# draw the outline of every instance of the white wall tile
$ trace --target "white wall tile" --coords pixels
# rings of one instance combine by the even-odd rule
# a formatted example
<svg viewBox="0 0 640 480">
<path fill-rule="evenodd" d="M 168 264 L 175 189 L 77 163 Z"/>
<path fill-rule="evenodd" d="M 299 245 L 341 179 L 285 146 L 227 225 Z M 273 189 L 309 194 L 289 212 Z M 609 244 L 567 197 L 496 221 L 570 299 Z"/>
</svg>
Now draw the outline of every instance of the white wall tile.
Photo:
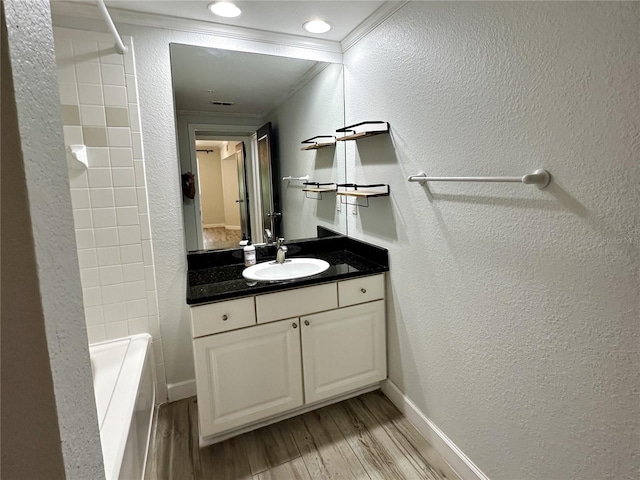
<svg viewBox="0 0 640 480">
<path fill-rule="evenodd" d="M 145 274 L 144 265 L 141 263 L 122 264 L 124 282 L 145 281 Z M 145 283 L 145 291 L 146 289 L 146 281 Z"/>
<path fill-rule="evenodd" d="M 85 268 L 81 269 L 80 268 L 81 283 L 84 288 L 92 287 L 96 287 L 100 285 L 99 280 L 98 268 Z"/>
<path fill-rule="evenodd" d="M 134 282 L 124 283 L 125 298 L 128 302 L 130 300 L 145 299 L 147 298 L 147 294 L 144 281 L 138 281 Z M 148 307 L 148 301 L 147 303 L 147 309 Z"/>
<path fill-rule="evenodd" d="M 84 249 L 82 250 L 78 250 L 79 268 L 86 268 L 97 267 L 97 255 L 95 249 Z"/>
<path fill-rule="evenodd" d="M 100 58 L 100 64 L 109 64 L 122 65 L 124 64 L 123 55 L 118 54 L 116 51 L 113 43 L 109 43 L 99 42 Z"/>
<path fill-rule="evenodd" d="M 156 287 L 155 284 L 155 275 L 154 266 L 146 266 L 144 267 L 145 271 L 145 279 L 146 287 L 147 291 L 154 291 Z"/>
<path fill-rule="evenodd" d="M 75 68 L 73 64 L 67 65 L 69 64 L 62 64 L 60 60 L 57 61 L 57 70 L 58 82 L 76 83 L 76 79 Z"/>
<path fill-rule="evenodd" d="M 139 318 L 137 317 L 147 316 L 147 304 L 146 299 L 140 299 L 136 300 L 126 301 L 127 309 L 127 315 L 128 319 Z"/>
<path fill-rule="evenodd" d="M 99 267 L 99 271 L 100 281 L 101 286 L 106 286 L 110 285 L 121 284 L 123 281 L 122 269 L 121 265 L 115 265 L 111 266 Z"/>
<path fill-rule="evenodd" d="M 125 74 L 129 75 L 134 76 L 135 72 L 134 58 L 133 53 L 131 47 L 128 52 L 124 55 L 124 62 Z"/>
<path fill-rule="evenodd" d="M 166 383 L 158 381 L 156 384 L 156 396 L 159 402 L 163 403 L 167 401 L 168 395 L 168 388 Z M 160 378 L 157 375 L 156 376 L 156 378 Z"/>
<path fill-rule="evenodd" d="M 142 240 L 143 264 L 144 262 L 145 266 L 154 264 L 153 263 L 152 246 L 150 240 Z"/>
<path fill-rule="evenodd" d="M 130 103 L 128 104 L 129 110 L 129 124 L 131 128 L 132 132 L 140 132 L 141 128 L 140 127 L 140 118 L 137 104 Z"/>
<path fill-rule="evenodd" d="M 119 303 L 115 303 L 106 305 L 103 306 L 104 322 L 108 323 L 127 320 L 126 309 L 126 305 L 123 301 Z"/>
<path fill-rule="evenodd" d="M 74 170 L 68 170 L 69 176 L 70 188 L 84 188 L 88 187 L 88 174 L 86 170 L 78 170 L 72 169 Z"/>
<path fill-rule="evenodd" d="M 126 127 L 107 127 L 107 131 L 109 144 L 110 147 L 132 147 L 131 132 L 130 128 Z"/>
<path fill-rule="evenodd" d="M 158 313 L 158 308 L 156 292 L 154 291 L 150 291 L 152 292 L 147 292 L 146 299 L 147 297 L 147 302 L 148 314 L 151 315 L 157 315 Z"/>
<path fill-rule="evenodd" d="M 81 122 L 83 126 L 106 126 L 106 122 L 105 107 L 98 105 L 79 105 Z"/>
<path fill-rule="evenodd" d="M 106 336 L 108 340 L 114 339 L 121 338 L 125 337 L 129 335 L 128 326 L 127 322 L 119 322 L 107 323 L 105 326 Z"/>
<path fill-rule="evenodd" d="M 112 167 L 133 167 L 133 153 L 131 148 L 110 148 L 109 151 L 110 152 L 111 164 Z"/>
<path fill-rule="evenodd" d="M 71 194 L 72 208 L 77 209 L 90 208 L 91 206 L 89 196 L 89 189 L 71 189 Z"/>
<path fill-rule="evenodd" d="M 97 248 L 98 265 L 102 267 L 103 266 L 107 266 L 120 265 L 120 251 L 118 246 L 114 246 L 108 247 Z"/>
<path fill-rule="evenodd" d="M 73 52 L 72 43 L 70 38 L 66 38 L 58 34 L 54 30 L 54 37 L 55 51 L 56 63 L 59 69 L 60 62 L 64 62 L 73 66 Z"/>
<path fill-rule="evenodd" d="M 84 311 L 85 315 L 85 318 L 87 325 L 99 325 L 104 323 L 103 308 L 102 306 L 94 306 L 90 307 L 85 307 Z"/>
<path fill-rule="evenodd" d="M 77 63 L 84 62 L 98 62 L 99 58 L 98 53 L 98 46 L 97 42 L 83 38 L 72 39 L 73 52 L 75 59 Z"/>
<path fill-rule="evenodd" d="M 148 317 L 141 317 L 128 320 L 129 331 L 131 335 L 143 333 L 149 333 L 150 330 Z M 154 353 L 154 360 L 155 358 L 155 351 Z"/>
<path fill-rule="evenodd" d="M 108 149 L 103 147 L 87 147 L 87 155 L 89 167 L 92 168 L 108 167 L 110 166 Z"/>
<path fill-rule="evenodd" d="M 107 168 L 90 168 L 88 171 L 89 186 L 92 188 L 98 188 L 111 187 L 112 185 L 111 170 Z"/>
<path fill-rule="evenodd" d="M 79 105 L 78 93 L 76 83 L 66 82 L 59 82 L 59 90 L 60 100 L 62 105 Z"/>
<path fill-rule="evenodd" d="M 101 72 L 102 84 L 106 85 L 125 86 L 125 77 L 124 66 L 122 65 L 103 64 L 101 67 Z"/>
<path fill-rule="evenodd" d="M 104 105 L 108 106 L 127 107 L 128 102 L 127 97 L 126 88 L 123 86 L 118 86 L 107 85 L 103 86 L 104 96 Z"/>
<path fill-rule="evenodd" d="M 121 259 L 123 264 L 130 263 L 138 263 L 143 261 L 142 245 L 138 244 L 131 245 L 120 246 Z"/>
<path fill-rule="evenodd" d="M 127 168 L 112 168 L 112 174 L 115 187 L 135 187 L 136 184 L 135 179 L 135 174 L 133 168 L 125 167 Z"/>
<path fill-rule="evenodd" d="M 139 209 L 139 213 L 142 214 L 148 213 L 148 206 L 146 188 L 144 187 L 136 187 L 137 195 L 137 204 Z"/>
<path fill-rule="evenodd" d="M 87 288 L 83 288 L 83 298 L 85 307 L 100 306 L 102 303 L 101 292 L 99 287 L 91 287 Z"/>
<path fill-rule="evenodd" d="M 93 227 L 92 218 L 90 209 L 73 209 L 74 224 L 77 229 L 85 229 Z"/>
<path fill-rule="evenodd" d="M 126 226 L 124 227 L 118 227 L 118 233 L 120 241 L 120 245 L 124 245 L 141 244 L 141 234 L 139 226 Z"/>
<path fill-rule="evenodd" d="M 151 238 L 149 219 L 147 214 L 144 214 L 139 216 L 140 221 L 141 235 L 141 239 L 144 240 L 150 240 Z"/>
<path fill-rule="evenodd" d="M 84 142 L 83 140 L 82 127 L 78 126 L 63 126 L 64 142 L 65 146 L 79 144 L 83 144 Z"/>
<path fill-rule="evenodd" d="M 86 84 L 79 83 L 77 87 L 78 89 L 78 95 L 79 103 L 83 105 L 104 105 L 102 85 Z"/>
<path fill-rule="evenodd" d="M 135 206 L 138 204 L 138 201 L 136 193 L 136 189 L 132 187 L 126 187 L 124 188 L 115 188 L 115 202 L 116 206 L 120 207 Z"/>
<path fill-rule="evenodd" d="M 134 159 L 143 159 L 143 152 L 142 145 L 141 136 L 140 132 L 132 132 L 131 136 L 132 140 L 133 153 Z"/>
<path fill-rule="evenodd" d="M 82 62 L 75 65 L 77 82 L 79 83 L 94 84 L 98 85 L 101 83 L 100 70 L 100 64 L 93 62 Z"/>
<path fill-rule="evenodd" d="M 156 363 L 164 363 L 164 359 L 162 343 L 160 342 L 156 342 L 154 341 L 152 345 L 154 352 L 154 359 Z"/>
<path fill-rule="evenodd" d="M 96 247 L 101 247 L 114 246 L 119 244 L 118 235 L 118 231 L 116 227 L 111 227 L 107 228 L 98 228 L 94 230 L 95 238 L 95 243 Z"/>
<path fill-rule="evenodd" d="M 139 219 L 137 206 L 128 206 L 126 207 L 117 207 L 116 212 L 117 222 L 118 226 L 124 226 L 139 225 Z"/>
<path fill-rule="evenodd" d="M 145 187 L 146 183 L 145 178 L 144 163 L 141 161 L 134 160 L 134 167 L 136 186 L 139 187 Z"/>
<path fill-rule="evenodd" d="M 126 83 L 128 100 L 129 103 L 138 104 L 137 87 L 134 75 L 129 75 L 127 74 L 125 79 Z"/>
<path fill-rule="evenodd" d="M 117 225 L 116 221 L 115 208 L 96 208 L 92 209 L 93 217 L 93 223 L 95 227 L 113 227 Z"/>
<path fill-rule="evenodd" d="M 94 229 L 78 229 L 75 231 L 76 237 L 76 245 L 78 249 L 82 249 L 91 248 L 95 247 Z"/>
<path fill-rule="evenodd" d="M 106 340 L 106 334 L 104 325 L 93 325 L 87 327 L 87 332 L 88 340 L 89 344 L 92 344 L 104 341 Z"/>
<path fill-rule="evenodd" d="M 124 302 L 124 289 L 123 284 L 116 284 L 112 285 L 101 286 L 103 303 L 106 305 L 111 304 L 120 303 Z"/>
<path fill-rule="evenodd" d="M 159 316 L 157 315 L 150 315 L 149 318 L 151 334 L 154 340 L 158 340 L 161 338 L 160 333 L 160 329 Z"/>
<path fill-rule="evenodd" d="M 91 204 L 92 208 L 102 208 L 113 207 L 115 206 L 114 195 L 114 190 L 111 188 L 91 188 L 90 193 Z"/>
<path fill-rule="evenodd" d="M 156 374 L 157 378 L 166 378 L 165 374 L 165 370 L 164 363 L 156 363 L 155 368 L 156 370 Z"/>
</svg>

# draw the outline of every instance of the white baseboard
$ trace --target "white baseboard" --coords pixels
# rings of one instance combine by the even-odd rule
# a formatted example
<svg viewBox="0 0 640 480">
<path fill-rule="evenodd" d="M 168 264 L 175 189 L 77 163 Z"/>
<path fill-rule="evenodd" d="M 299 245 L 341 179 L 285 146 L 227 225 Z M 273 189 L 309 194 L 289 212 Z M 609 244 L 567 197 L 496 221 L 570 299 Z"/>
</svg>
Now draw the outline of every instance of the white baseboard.
<svg viewBox="0 0 640 480">
<path fill-rule="evenodd" d="M 241 230 L 241 226 L 231 225 L 227 225 L 223 223 L 218 223 L 220 224 L 204 224 L 203 223 L 202 228 L 224 228 L 227 230 Z"/>
<path fill-rule="evenodd" d="M 172 402 L 191 397 L 196 395 L 196 386 L 195 379 L 185 381 L 167 385 L 168 401 Z"/>
<path fill-rule="evenodd" d="M 407 419 L 436 450 L 463 480 L 490 480 L 429 418 L 424 415 L 410 399 L 391 381 L 387 379 L 381 385 L 383 392 L 391 401 L 403 414 Z"/>
</svg>

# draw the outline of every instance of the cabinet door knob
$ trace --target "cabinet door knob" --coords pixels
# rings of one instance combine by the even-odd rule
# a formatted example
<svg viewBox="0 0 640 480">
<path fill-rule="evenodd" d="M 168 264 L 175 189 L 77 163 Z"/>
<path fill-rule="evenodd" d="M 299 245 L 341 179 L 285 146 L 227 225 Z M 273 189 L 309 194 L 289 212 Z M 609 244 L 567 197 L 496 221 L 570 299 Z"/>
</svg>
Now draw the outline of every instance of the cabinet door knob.
<svg viewBox="0 0 640 480">
<path fill-rule="evenodd" d="M 365 288 L 361 288 L 361 291 L 364 295 L 366 293 L 366 289 Z"/>
<path fill-rule="evenodd" d="M 310 322 L 307 320 L 305 320 L 304 323 L 307 327 L 308 326 L 310 325 Z"/>
<path fill-rule="evenodd" d="M 225 313 L 222 317 L 222 318 L 223 321 L 227 321 L 228 319 L 228 317 Z"/>
<path fill-rule="evenodd" d="M 292 324 L 293 328 L 297 328 L 298 327 L 297 323 L 293 322 L 295 323 Z"/>
</svg>

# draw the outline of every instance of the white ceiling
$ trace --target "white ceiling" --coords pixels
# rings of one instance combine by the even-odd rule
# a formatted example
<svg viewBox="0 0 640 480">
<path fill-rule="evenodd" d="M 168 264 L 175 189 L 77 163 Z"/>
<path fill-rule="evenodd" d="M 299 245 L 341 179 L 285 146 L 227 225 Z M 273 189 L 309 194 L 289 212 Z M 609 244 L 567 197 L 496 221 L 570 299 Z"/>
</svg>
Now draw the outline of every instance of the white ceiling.
<svg viewBox="0 0 640 480">
<path fill-rule="evenodd" d="M 178 111 L 200 111 L 261 117 L 275 107 L 289 95 L 319 63 L 314 61 L 192 46 L 177 44 L 171 44 L 171 63 L 176 105 Z M 222 106 L 210 105 L 213 100 L 234 102 L 234 106 Z"/>
<path fill-rule="evenodd" d="M 235 18 L 224 18 L 213 15 L 206 7 L 212 0 L 186 1 L 159 1 L 151 0 L 143 1 L 105 0 L 107 7 L 204 21 L 215 23 L 334 41 L 341 41 L 362 22 L 386 2 L 382 1 L 361 0 L 353 1 L 317 1 L 297 0 L 283 1 L 261 0 L 238 0 L 233 2 L 242 9 L 242 14 Z M 332 29 L 324 34 L 312 34 L 302 28 L 303 23 L 313 19 L 322 19 L 332 24 Z"/>
</svg>

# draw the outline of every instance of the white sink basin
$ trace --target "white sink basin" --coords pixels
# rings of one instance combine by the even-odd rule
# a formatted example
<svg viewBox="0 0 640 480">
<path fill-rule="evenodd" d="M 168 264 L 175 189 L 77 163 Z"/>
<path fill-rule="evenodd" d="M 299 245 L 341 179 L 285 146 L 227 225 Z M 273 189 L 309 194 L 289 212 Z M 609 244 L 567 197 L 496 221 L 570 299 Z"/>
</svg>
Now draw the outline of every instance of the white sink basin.
<svg viewBox="0 0 640 480">
<path fill-rule="evenodd" d="M 274 261 L 260 263 L 244 269 L 243 275 L 246 279 L 260 281 L 270 281 L 296 279 L 321 273 L 329 268 L 329 263 L 323 260 L 310 258 L 294 258 L 292 259 L 287 259 L 285 263 L 279 264 Z"/>
</svg>

